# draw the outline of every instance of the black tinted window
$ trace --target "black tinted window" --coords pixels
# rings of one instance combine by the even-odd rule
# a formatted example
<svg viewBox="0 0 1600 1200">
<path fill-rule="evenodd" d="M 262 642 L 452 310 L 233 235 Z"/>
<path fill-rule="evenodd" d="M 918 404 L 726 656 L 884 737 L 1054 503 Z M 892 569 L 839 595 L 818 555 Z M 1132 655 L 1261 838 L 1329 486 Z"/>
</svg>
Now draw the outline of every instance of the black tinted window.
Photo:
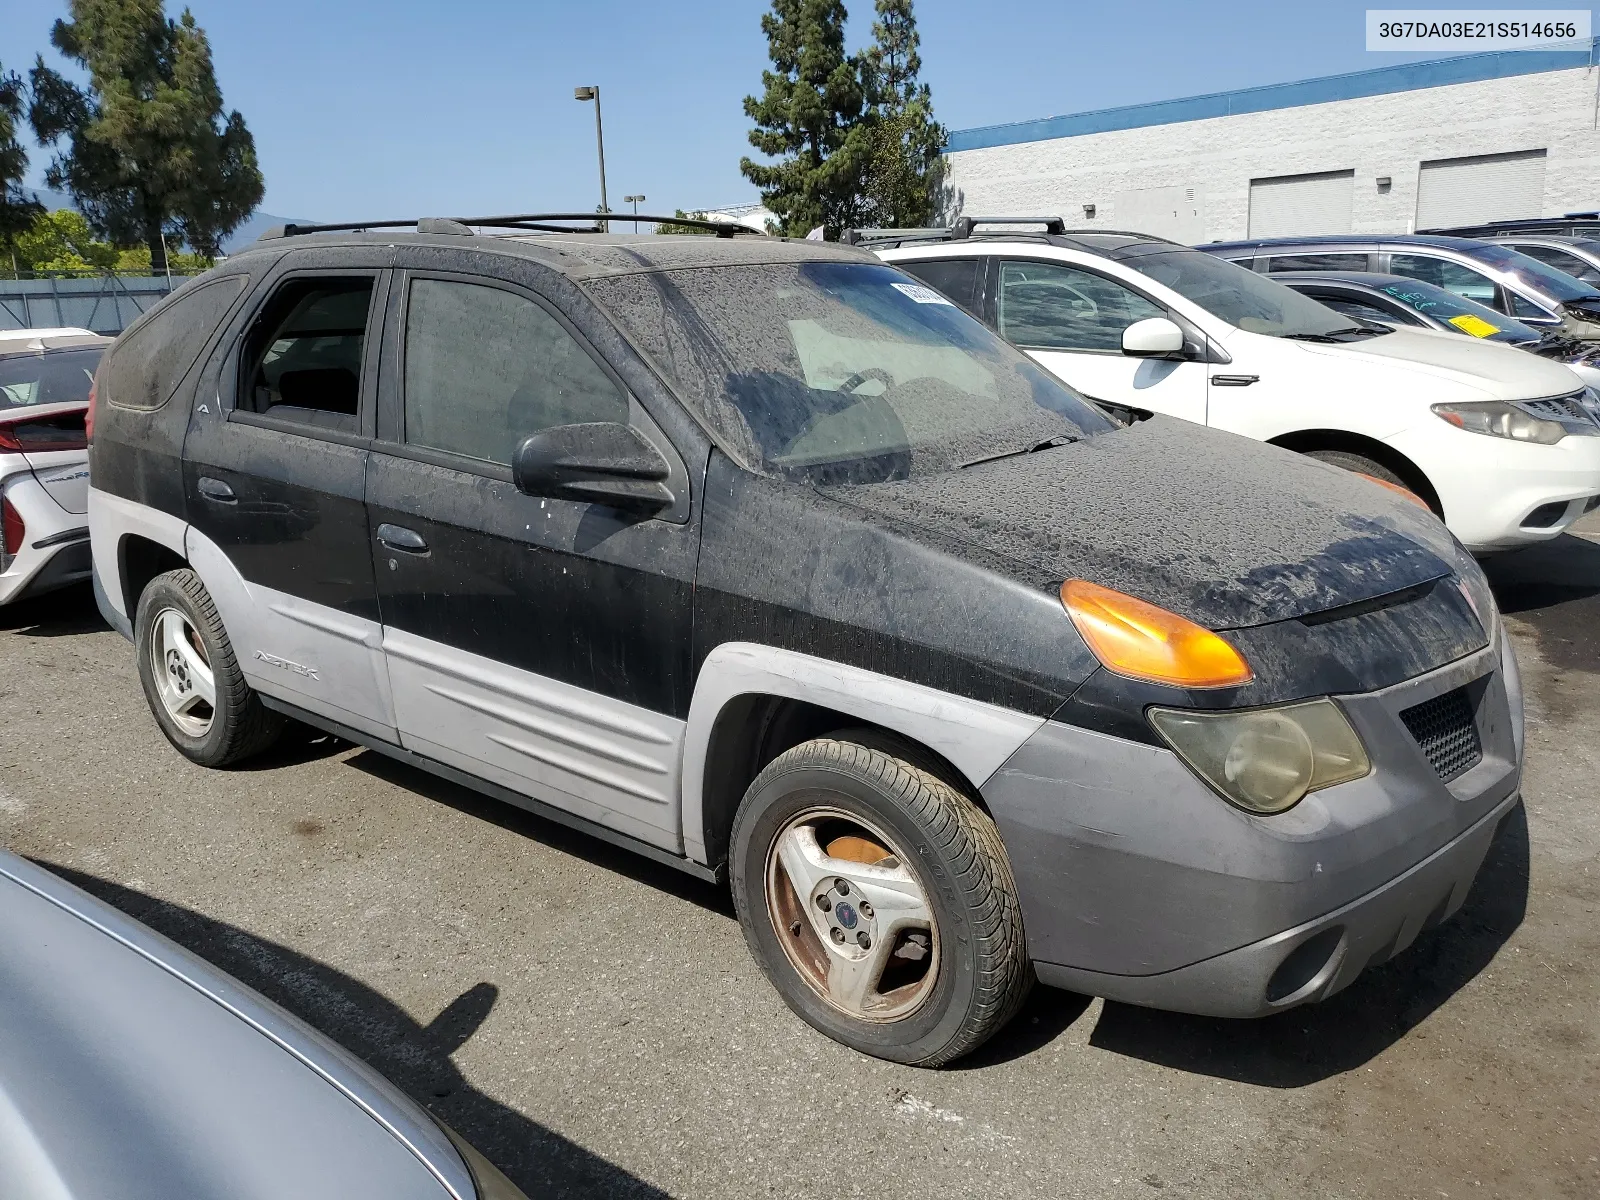
<svg viewBox="0 0 1600 1200">
<path fill-rule="evenodd" d="M 420 278 L 411 284 L 406 323 L 405 358 L 405 441 L 506 466 L 522 438 L 557 425 L 628 421 L 628 398 L 555 318 L 530 299 L 494 287 Z"/>
<path fill-rule="evenodd" d="M 1577 255 L 1561 249 L 1540 245 L 1518 244 L 1512 248 L 1587 283 L 1600 284 L 1600 269 Z"/>
<path fill-rule="evenodd" d="M 157 409 L 167 401 L 244 288 L 246 276 L 236 275 L 185 287 L 160 304 L 148 317 L 119 339 L 112 349 L 106 367 L 104 400 L 120 408 Z"/>
<path fill-rule="evenodd" d="M 1052 349 L 1121 352 L 1121 332 L 1138 321 L 1167 315 L 1164 309 L 1119 284 L 1092 273 L 1064 265 L 1029 262 L 1005 262 L 1001 267 L 999 294 L 999 326 L 1002 334 L 1017 345 Z"/>
<path fill-rule="evenodd" d="M 1265 267 L 1259 258 L 1255 269 L 1268 272 L 1306 270 L 1329 271 L 1364 271 L 1368 269 L 1369 257 L 1366 252 L 1276 255 L 1265 259 Z"/>
<path fill-rule="evenodd" d="M 338 426 L 354 426 L 359 406 L 361 372 L 374 279 L 367 277 L 293 279 L 280 286 L 257 319 L 248 340 L 242 379 L 246 380 L 245 407 L 258 412 Z M 312 414 L 325 414 L 333 420 L 322 419 Z"/>
<path fill-rule="evenodd" d="M 980 258 L 970 257 L 922 262 L 902 262 L 897 265 L 925 282 L 970 311 L 974 311 Z"/>
<path fill-rule="evenodd" d="M 95 371 L 103 352 L 101 346 L 82 349 L 0 356 L 0 411 L 34 405 L 86 401 Z"/>
</svg>

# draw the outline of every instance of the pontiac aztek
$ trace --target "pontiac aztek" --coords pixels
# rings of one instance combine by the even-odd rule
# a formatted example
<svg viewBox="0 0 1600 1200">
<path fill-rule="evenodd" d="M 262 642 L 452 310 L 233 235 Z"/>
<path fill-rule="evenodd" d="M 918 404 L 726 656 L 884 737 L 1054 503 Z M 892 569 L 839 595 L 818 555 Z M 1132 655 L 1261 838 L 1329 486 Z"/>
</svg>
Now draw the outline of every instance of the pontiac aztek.
<svg viewBox="0 0 1600 1200">
<path fill-rule="evenodd" d="M 1120 426 L 928 286 L 851 247 L 750 236 L 603 235 L 544 217 L 282 230 L 185 286 L 123 333 L 100 370 L 92 421 L 90 518 L 98 595 L 107 618 L 133 640 L 146 698 L 165 737 L 194 762 L 221 768 L 263 750 L 293 718 L 729 886 L 752 953 L 789 1006 L 819 1030 L 870 1055 L 935 1066 L 970 1051 L 1013 1015 L 1033 981 L 1191 1013 L 1254 1016 L 1325 998 L 1460 907 L 1498 827 L 1518 801 L 1523 729 L 1517 668 L 1481 570 L 1433 515 L 1375 482 L 1271 446 L 1164 417 Z"/>
</svg>

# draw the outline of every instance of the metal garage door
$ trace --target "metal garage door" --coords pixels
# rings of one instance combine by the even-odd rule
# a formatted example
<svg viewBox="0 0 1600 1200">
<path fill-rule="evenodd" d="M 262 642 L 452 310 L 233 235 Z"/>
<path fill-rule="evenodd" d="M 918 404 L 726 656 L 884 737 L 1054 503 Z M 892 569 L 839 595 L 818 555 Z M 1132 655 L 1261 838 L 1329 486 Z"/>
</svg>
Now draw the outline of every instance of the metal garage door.
<svg viewBox="0 0 1600 1200">
<path fill-rule="evenodd" d="M 1349 233 L 1352 227 L 1353 170 L 1251 180 L 1250 186 L 1249 237 L 1267 237 Z"/>
<path fill-rule="evenodd" d="M 1546 157 L 1545 149 L 1530 151 L 1421 162 L 1415 227 L 1419 230 L 1541 216 Z"/>
</svg>

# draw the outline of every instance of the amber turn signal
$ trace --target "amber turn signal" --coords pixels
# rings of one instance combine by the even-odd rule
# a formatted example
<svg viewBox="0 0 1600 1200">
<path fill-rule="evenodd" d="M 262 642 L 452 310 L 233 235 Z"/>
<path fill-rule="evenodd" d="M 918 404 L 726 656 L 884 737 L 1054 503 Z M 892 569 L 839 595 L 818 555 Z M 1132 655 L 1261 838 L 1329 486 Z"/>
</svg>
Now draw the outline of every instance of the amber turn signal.
<svg viewBox="0 0 1600 1200">
<path fill-rule="evenodd" d="M 1362 478 L 1401 496 L 1431 513 L 1432 509 L 1423 498 L 1414 492 L 1404 487 L 1372 475 L 1361 472 L 1354 472 Z"/>
<path fill-rule="evenodd" d="M 1253 672 L 1238 650 L 1217 634 L 1164 609 L 1088 581 L 1070 578 L 1061 586 L 1061 600 L 1075 627 L 1104 667 L 1117 674 L 1144 681 L 1199 689 L 1238 686 L 1252 682 Z"/>
</svg>

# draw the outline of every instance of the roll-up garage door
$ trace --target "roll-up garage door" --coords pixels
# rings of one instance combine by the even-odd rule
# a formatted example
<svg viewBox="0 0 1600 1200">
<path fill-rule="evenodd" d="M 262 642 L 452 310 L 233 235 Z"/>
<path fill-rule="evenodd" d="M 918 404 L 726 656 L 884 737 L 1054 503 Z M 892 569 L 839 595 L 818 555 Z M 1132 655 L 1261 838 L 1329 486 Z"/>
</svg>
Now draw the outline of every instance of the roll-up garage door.
<svg viewBox="0 0 1600 1200">
<path fill-rule="evenodd" d="M 1419 230 L 1541 216 L 1546 158 L 1545 149 L 1421 162 L 1415 227 Z"/>
<path fill-rule="evenodd" d="M 1249 237 L 1268 237 L 1350 233 L 1352 228 L 1353 170 L 1251 180 L 1250 186 Z"/>
</svg>

